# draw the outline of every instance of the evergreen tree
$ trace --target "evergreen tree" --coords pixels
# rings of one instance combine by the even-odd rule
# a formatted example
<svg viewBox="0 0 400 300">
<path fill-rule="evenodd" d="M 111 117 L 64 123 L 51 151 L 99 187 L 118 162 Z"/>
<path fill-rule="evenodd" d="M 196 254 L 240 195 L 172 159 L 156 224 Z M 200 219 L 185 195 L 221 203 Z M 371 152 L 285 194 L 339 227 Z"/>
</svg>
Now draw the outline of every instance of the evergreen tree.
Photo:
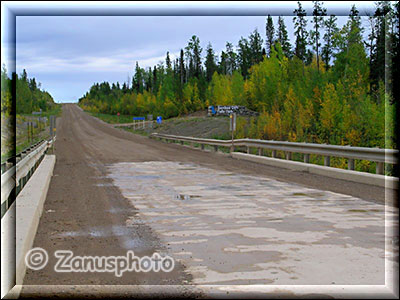
<svg viewBox="0 0 400 300">
<path fill-rule="evenodd" d="M 205 67 L 206 69 L 206 79 L 208 82 L 211 81 L 212 77 L 214 73 L 217 69 L 217 66 L 215 60 L 215 56 L 214 51 L 210 42 L 207 46 L 206 51 Z"/>
<path fill-rule="evenodd" d="M 153 93 L 156 94 L 157 94 L 158 90 L 158 83 L 157 68 L 158 67 L 154 66 L 153 71 L 153 82 L 152 86 L 153 88 Z"/>
<path fill-rule="evenodd" d="M 324 20 L 323 16 L 326 16 L 326 9 L 322 7 L 322 3 L 319 1 L 313 1 L 314 6 L 313 13 L 313 17 L 311 22 L 313 23 L 313 30 L 311 30 L 309 35 L 310 37 L 310 43 L 313 47 L 316 53 L 317 63 L 317 69 L 319 73 L 319 50 L 321 46 L 320 39 L 320 31 L 324 26 Z"/>
<path fill-rule="evenodd" d="M 363 29 L 361 26 L 361 19 L 359 15 L 359 12 L 354 4 L 350 11 L 348 26 L 347 24 L 348 28 L 349 31 L 347 41 L 348 39 L 348 45 L 350 45 L 354 43 L 361 43 L 362 41 L 362 35 Z"/>
<path fill-rule="evenodd" d="M 268 15 L 266 25 L 266 52 L 268 56 L 270 56 L 272 45 L 273 47 L 274 41 L 274 28 L 272 16 Z"/>
<path fill-rule="evenodd" d="M 289 39 L 287 30 L 284 21 L 283 17 L 279 16 L 278 19 L 277 38 L 277 40 L 280 44 L 282 48 L 283 53 L 287 56 L 285 57 L 291 58 L 291 47 Z"/>
<path fill-rule="evenodd" d="M 198 37 L 194 35 L 193 35 L 191 39 L 189 40 L 188 45 L 185 49 L 189 62 L 189 75 L 195 77 L 199 78 L 201 74 L 202 70 L 201 65 L 201 55 L 202 49 L 200 45 L 200 41 Z"/>
<path fill-rule="evenodd" d="M 339 30 L 336 24 L 337 19 L 335 15 L 331 15 L 327 20 L 326 18 L 324 25 L 326 30 L 324 36 L 323 35 L 324 44 L 321 55 L 325 65 L 326 70 L 330 69 L 329 68 L 330 61 L 333 54 L 333 41 L 334 37 L 338 32 Z"/>
<path fill-rule="evenodd" d="M 225 75 L 227 74 L 227 55 L 223 50 L 221 53 L 221 57 L 218 68 L 219 69 L 219 73 Z"/>
<path fill-rule="evenodd" d="M 167 51 L 166 58 L 166 66 L 167 70 L 171 70 L 171 61 L 169 55 L 169 51 Z"/>
<path fill-rule="evenodd" d="M 29 87 L 32 92 L 34 92 L 37 88 L 37 86 L 35 78 L 31 78 L 29 81 Z"/>
<path fill-rule="evenodd" d="M 180 81 L 181 85 L 183 85 L 185 81 L 186 76 L 185 73 L 186 73 L 185 68 L 184 52 L 182 48 L 180 52 L 179 65 L 179 71 Z"/>
<path fill-rule="evenodd" d="M 152 71 L 150 67 L 144 73 L 144 78 L 145 90 L 149 91 L 150 93 L 152 90 L 152 84 L 153 80 L 152 75 Z"/>
<path fill-rule="evenodd" d="M 237 55 L 234 50 L 233 48 L 233 44 L 232 44 L 228 42 L 226 44 L 226 72 L 227 74 L 232 75 L 235 70 L 236 70 L 237 66 Z"/>
<path fill-rule="evenodd" d="M 134 79 L 134 83 L 136 84 L 135 89 L 138 93 L 143 93 L 143 72 L 141 68 L 139 66 L 138 62 L 136 62 L 135 72 Z"/>
<path fill-rule="evenodd" d="M 238 43 L 238 61 L 241 71 L 243 77 L 246 78 L 248 77 L 248 70 L 251 66 L 252 61 L 251 58 L 251 53 L 248 40 L 245 38 L 241 37 L 241 38 Z M 222 62 L 222 58 L 221 56 L 221 60 Z"/>
<path fill-rule="evenodd" d="M 307 32 L 307 25 L 306 12 L 302 7 L 301 3 L 299 1 L 298 4 L 298 8 L 294 10 L 294 14 L 296 15 L 293 19 L 295 31 L 294 32 L 296 37 L 295 48 L 295 53 L 294 53 L 298 58 L 304 62 L 306 59 L 306 54 L 307 54 L 306 50 L 308 33 Z"/>
<path fill-rule="evenodd" d="M 372 38 L 375 38 L 375 44 L 372 48 L 371 63 L 371 71 L 370 76 L 372 88 L 375 90 L 379 87 L 379 81 L 385 81 L 385 58 L 388 54 L 387 48 L 385 42 L 387 38 L 387 27 L 390 16 L 392 9 L 389 1 L 380 1 L 382 2 L 377 2 L 377 4 L 374 16 L 375 22 L 375 36 Z"/>
<path fill-rule="evenodd" d="M 21 80 L 27 82 L 28 82 L 28 78 L 27 74 L 26 69 L 23 69 L 22 75 L 21 76 Z"/>
<path fill-rule="evenodd" d="M 252 60 L 251 63 L 253 65 L 258 63 L 262 61 L 263 60 L 262 51 L 262 47 L 263 41 L 260 34 L 259 34 L 257 29 L 255 29 L 251 35 L 249 37 L 249 43 L 251 56 Z"/>
</svg>

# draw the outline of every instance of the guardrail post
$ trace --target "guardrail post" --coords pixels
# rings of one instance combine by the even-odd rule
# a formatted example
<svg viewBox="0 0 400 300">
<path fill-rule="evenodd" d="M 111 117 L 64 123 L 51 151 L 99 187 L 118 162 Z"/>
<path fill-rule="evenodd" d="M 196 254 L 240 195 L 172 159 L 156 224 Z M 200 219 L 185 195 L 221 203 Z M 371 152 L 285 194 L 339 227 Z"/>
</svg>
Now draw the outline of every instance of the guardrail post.
<svg viewBox="0 0 400 300">
<path fill-rule="evenodd" d="M 302 159 L 304 159 L 304 163 L 309 163 L 310 158 L 310 154 L 304 154 L 304 158 Z"/>
<path fill-rule="evenodd" d="M 184 142 L 182 141 L 179 142 L 181 143 L 179 144 L 184 145 Z"/>
<path fill-rule="evenodd" d="M 350 170 L 354 170 L 355 166 L 354 168 L 354 159 L 348 159 L 348 169 Z"/>
<path fill-rule="evenodd" d="M 277 157 L 277 153 L 276 150 L 272 150 L 272 158 L 276 158 Z"/>
<path fill-rule="evenodd" d="M 203 144 L 201 144 L 201 150 L 204 150 L 205 149 L 205 145 Z"/>
<path fill-rule="evenodd" d="M 286 158 L 287 160 L 291 160 L 292 158 L 292 153 L 290 152 L 286 152 Z"/>
<path fill-rule="evenodd" d="M 325 156 L 324 159 L 324 165 L 326 166 L 330 166 L 330 156 Z"/>
<path fill-rule="evenodd" d="M 250 154 L 250 147 L 249 146 L 245 147 L 247 148 L 247 154 Z"/>
<path fill-rule="evenodd" d="M 263 153 L 262 148 L 258 148 L 258 155 L 261 156 L 264 154 L 262 153 L 262 151 Z"/>
<path fill-rule="evenodd" d="M 213 146 L 214 152 L 218 152 L 218 146 L 216 145 Z"/>
<path fill-rule="evenodd" d="M 376 162 L 376 174 L 380 174 L 383 175 L 384 173 L 384 163 L 382 162 Z"/>
</svg>

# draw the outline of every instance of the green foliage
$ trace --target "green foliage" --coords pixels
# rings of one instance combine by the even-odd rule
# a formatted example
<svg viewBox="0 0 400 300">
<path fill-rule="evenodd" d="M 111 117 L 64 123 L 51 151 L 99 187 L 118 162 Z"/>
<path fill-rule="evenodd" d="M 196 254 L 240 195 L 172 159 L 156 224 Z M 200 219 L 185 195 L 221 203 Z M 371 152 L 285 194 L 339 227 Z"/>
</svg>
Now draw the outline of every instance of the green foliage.
<svg viewBox="0 0 400 300">
<path fill-rule="evenodd" d="M 241 37 L 235 51 L 232 43 L 228 43 L 218 59 L 210 43 L 207 47 L 205 57 L 202 63 L 200 41 L 197 36 L 193 36 L 176 61 L 172 61 L 167 53 L 166 67 L 161 64 L 145 70 L 136 65 L 132 86 L 123 88 L 105 82 L 93 85 L 88 93 L 80 99 L 80 105 L 87 110 L 98 113 L 117 113 L 141 116 L 150 113 L 168 118 L 204 109 L 209 105 L 243 105 L 260 113 L 259 118 L 238 118 L 236 137 L 242 137 L 372 147 L 395 147 L 394 126 L 395 98 L 380 80 L 371 85 L 371 78 L 380 79 L 371 66 L 382 58 L 377 53 L 376 37 L 372 37 L 369 44 L 363 41 L 361 21 L 355 6 L 351 10 L 348 22 L 341 28 L 336 27 L 336 16 L 327 17 L 321 2 L 315 1 L 311 24 L 313 29 L 308 33 L 306 12 L 299 3 L 294 13 L 295 45 L 290 45 L 286 28 L 282 18 L 278 17 L 276 39 L 271 16 L 266 19 L 266 50 L 262 48 L 263 41 L 256 29 L 247 37 Z M 380 33 L 383 25 L 394 21 L 384 20 L 380 14 L 375 32 Z M 386 3 L 378 3 L 378 8 L 383 11 L 389 10 Z M 347 164 L 344 160 L 334 160 L 335 165 Z M 372 56 L 367 55 L 365 45 L 369 47 Z M 359 168 L 373 168 L 373 165 L 364 165 Z M 396 41 L 395 35 L 389 41 Z M 27 91 L 21 88 L 21 94 Z M 323 36 L 321 28 L 325 28 Z"/>
<path fill-rule="evenodd" d="M 26 70 L 23 70 L 23 73 L 19 76 L 15 75 L 16 85 L 16 114 L 30 114 L 34 111 L 39 111 L 40 109 L 44 112 L 56 109 L 56 104 L 51 96 L 47 91 L 40 89 L 40 82 L 38 85 L 35 78 L 29 79 Z M 7 116 L 11 113 L 12 105 L 12 79 L 8 77 L 6 69 L 4 65 L 1 74 L 1 113 Z"/>
</svg>

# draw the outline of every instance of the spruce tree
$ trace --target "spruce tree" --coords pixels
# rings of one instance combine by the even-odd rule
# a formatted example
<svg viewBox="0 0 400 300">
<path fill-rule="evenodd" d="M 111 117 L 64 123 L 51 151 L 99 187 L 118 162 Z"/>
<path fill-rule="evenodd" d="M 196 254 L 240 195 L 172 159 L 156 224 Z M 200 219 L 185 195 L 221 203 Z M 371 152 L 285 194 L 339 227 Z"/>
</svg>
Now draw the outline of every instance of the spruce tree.
<svg viewBox="0 0 400 300">
<path fill-rule="evenodd" d="M 213 75 L 217 68 L 217 66 L 215 60 L 215 56 L 214 51 L 212 47 L 211 43 L 208 43 L 206 50 L 205 69 L 206 67 L 206 79 L 209 83 L 211 80 Z"/>
<path fill-rule="evenodd" d="M 272 16 L 268 15 L 266 25 L 266 52 L 268 56 L 269 57 L 270 57 L 271 49 L 274 43 L 274 28 Z"/>
<path fill-rule="evenodd" d="M 316 53 L 317 63 L 317 69 L 319 73 L 319 51 L 321 46 L 320 39 L 320 31 L 324 26 L 324 17 L 322 16 L 326 16 L 326 9 L 322 7 L 323 2 L 322 4 L 320 1 L 313 1 L 314 6 L 313 13 L 313 17 L 311 22 L 313 23 L 313 30 L 310 31 L 310 46 L 311 44 Z"/>
<path fill-rule="evenodd" d="M 194 34 L 190 40 L 189 39 L 188 45 L 189 46 L 185 47 L 187 58 L 188 56 L 189 64 L 189 76 L 191 76 L 199 78 L 201 74 L 202 70 L 201 65 L 201 55 L 202 49 L 200 45 L 200 41 L 198 37 Z"/>
<path fill-rule="evenodd" d="M 249 37 L 249 43 L 252 60 L 252 65 L 256 64 L 262 61 L 263 60 L 262 51 L 262 47 L 263 41 L 260 34 L 259 34 L 257 29 L 255 29 L 251 35 Z"/>
<path fill-rule="evenodd" d="M 334 37 L 338 32 L 339 30 L 336 24 L 337 19 L 335 15 L 331 15 L 328 19 L 326 19 L 324 23 L 325 29 L 325 33 L 323 37 L 324 43 L 321 54 L 322 60 L 324 61 L 326 70 L 328 70 L 330 61 L 333 54 L 333 50 L 334 46 L 333 43 Z"/>
<path fill-rule="evenodd" d="M 171 62 L 169 54 L 169 51 L 167 51 L 166 58 L 166 66 L 167 70 L 171 70 Z"/>
<path fill-rule="evenodd" d="M 294 53 L 298 58 L 304 62 L 306 59 L 306 50 L 308 33 L 307 32 L 307 25 L 306 12 L 302 7 L 301 3 L 299 1 L 298 4 L 298 8 L 294 10 L 294 14 L 296 15 L 293 19 L 296 39 L 295 46 L 295 53 Z"/>
<path fill-rule="evenodd" d="M 238 60 L 239 66 L 241 70 L 242 75 L 246 80 L 248 76 L 248 70 L 251 66 L 251 53 L 248 40 L 245 38 L 241 37 L 241 38 L 238 43 Z"/>
<path fill-rule="evenodd" d="M 185 82 L 186 75 L 185 74 L 185 67 L 184 52 L 182 48 L 180 52 L 179 63 L 179 68 L 180 82 L 182 86 Z"/>
<path fill-rule="evenodd" d="M 236 70 L 237 66 L 237 55 L 234 50 L 233 48 L 233 44 L 232 44 L 228 42 L 226 44 L 226 68 L 227 74 L 232 75 L 235 70 Z"/>
<path fill-rule="evenodd" d="M 283 17 L 279 16 L 278 19 L 277 38 L 277 40 L 280 44 L 282 48 L 283 53 L 289 58 L 291 57 L 291 45 L 288 37 L 288 33 L 284 21 Z"/>
</svg>

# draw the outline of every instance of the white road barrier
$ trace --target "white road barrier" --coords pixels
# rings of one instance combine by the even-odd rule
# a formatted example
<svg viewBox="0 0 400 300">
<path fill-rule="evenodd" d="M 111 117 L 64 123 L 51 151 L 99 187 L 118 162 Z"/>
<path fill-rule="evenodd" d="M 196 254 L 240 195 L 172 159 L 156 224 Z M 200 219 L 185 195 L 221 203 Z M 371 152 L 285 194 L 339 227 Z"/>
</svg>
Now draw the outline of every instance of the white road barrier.
<svg viewBox="0 0 400 300">
<path fill-rule="evenodd" d="M 302 143 L 280 141 L 248 139 L 222 140 L 189 137 L 152 133 L 150 138 L 183 143 L 198 144 L 203 150 L 205 145 L 214 147 L 214 151 L 218 151 L 218 147 L 226 147 L 230 148 L 231 156 L 238 159 L 243 159 L 269 165 L 302 171 L 340 179 L 369 184 L 395 189 L 398 189 L 398 178 L 389 176 L 384 176 L 384 164 L 397 164 L 399 151 L 392 149 L 387 149 L 360 147 L 342 146 L 322 144 Z M 376 174 L 354 171 L 354 159 L 376 162 Z M 330 157 L 339 157 L 348 159 L 348 170 L 341 169 L 330 167 Z M 320 166 L 309 163 L 310 155 L 317 155 L 324 156 L 324 166 Z M 304 162 L 291 161 L 292 153 L 301 153 L 304 157 Z M 247 154 L 234 152 L 235 147 L 246 147 Z M 262 155 L 262 149 L 272 150 L 272 157 L 267 157 Z M 276 151 L 283 151 L 287 160 L 276 158 Z M 250 153 L 252 148 L 258 149 L 258 155 L 251 155 Z"/>
<path fill-rule="evenodd" d="M 37 144 L 28 151 L 17 157 L 17 162 L 16 166 L 9 166 L 1 176 L 1 242 L 2 246 L 1 263 L 1 295 L 2 299 L 16 284 L 21 284 L 25 273 L 25 265 L 21 259 L 26 251 L 32 246 L 43 207 L 55 163 L 55 155 L 45 155 L 46 151 L 51 147 L 55 140 L 55 138 L 49 141 L 43 141 Z"/>
</svg>

